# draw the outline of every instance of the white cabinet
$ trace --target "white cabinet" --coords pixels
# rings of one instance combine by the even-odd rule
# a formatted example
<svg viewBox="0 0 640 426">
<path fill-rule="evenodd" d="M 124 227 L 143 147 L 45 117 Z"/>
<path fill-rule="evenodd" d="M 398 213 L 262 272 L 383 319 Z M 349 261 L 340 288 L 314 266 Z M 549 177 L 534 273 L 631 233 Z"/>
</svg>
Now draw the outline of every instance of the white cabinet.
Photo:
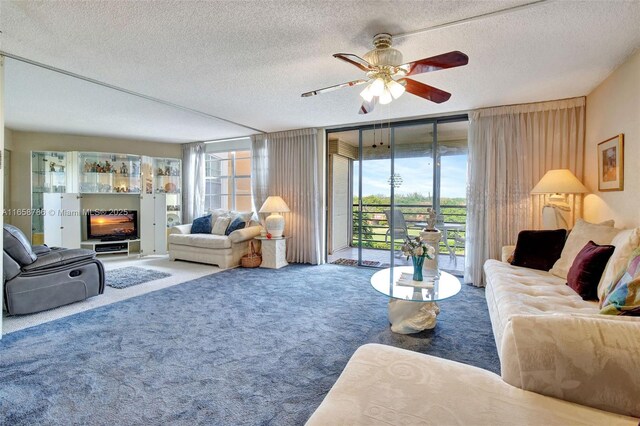
<svg viewBox="0 0 640 426">
<path fill-rule="evenodd" d="M 43 193 L 43 200 L 44 236 L 44 243 L 51 247 L 80 248 L 81 239 L 82 219 L 79 194 L 73 193 Z"/>
<path fill-rule="evenodd" d="M 167 251 L 167 218 L 166 214 L 167 208 L 167 194 L 143 194 L 140 198 L 140 226 L 141 254 L 145 255 L 154 254 L 165 254 Z"/>
<path fill-rule="evenodd" d="M 79 248 L 86 229 L 86 216 L 80 213 L 89 209 L 115 209 L 138 210 L 140 249 L 141 254 L 163 254 L 167 252 L 167 228 L 180 224 L 181 208 L 181 159 L 158 158 L 128 154 L 79 152 L 32 152 L 32 209 L 46 213 L 33 218 L 33 243 L 72 248 Z M 83 202 L 79 194 L 87 194 Z"/>
<path fill-rule="evenodd" d="M 140 235 L 140 251 L 142 255 L 154 254 L 155 248 L 155 225 L 154 214 L 155 204 L 154 195 L 145 193 L 140 196 L 140 213 L 139 217 Z"/>
<path fill-rule="evenodd" d="M 166 194 L 154 194 L 154 215 L 155 233 L 154 238 L 156 254 L 163 254 L 167 252 L 167 218 L 166 214 L 167 208 L 167 199 Z"/>
</svg>

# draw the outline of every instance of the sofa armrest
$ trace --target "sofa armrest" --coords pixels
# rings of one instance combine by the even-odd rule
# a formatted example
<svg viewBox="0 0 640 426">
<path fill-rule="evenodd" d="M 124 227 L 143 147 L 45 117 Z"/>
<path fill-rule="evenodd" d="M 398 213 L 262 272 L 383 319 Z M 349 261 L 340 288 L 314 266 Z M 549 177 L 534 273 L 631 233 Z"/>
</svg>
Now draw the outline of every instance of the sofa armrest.
<svg viewBox="0 0 640 426">
<path fill-rule="evenodd" d="M 619 414 L 640 417 L 640 356 L 640 319 L 631 317 L 613 317 L 596 314 L 591 315 L 577 314 L 551 314 L 547 315 L 527 315 L 513 316 L 505 328 L 501 351 L 501 371 L 503 379 L 509 384 L 526 390 Z"/>
<path fill-rule="evenodd" d="M 513 245 L 502 246 L 501 259 L 501 261 L 507 263 L 508 263 L 508 258 L 512 256 L 515 250 L 515 246 Z"/>
<path fill-rule="evenodd" d="M 52 251 L 48 254 L 39 256 L 36 261 L 29 265 L 23 266 L 22 269 L 25 273 L 45 270 L 88 260 L 94 259 L 96 255 L 96 252 L 92 250 L 82 249 L 68 249 L 66 250 L 58 250 Z"/>
<path fill-rule="evenodd" d="M 190 234 L 191 232 L 191 228 L 192 224 L 185 224 L 181 225 L 178 225 L 170 228 L 169 233 L 169 235 L 174 234 Z"/>
<path fill-rule="evenodd" d="M 230 233 L 229 237 L 232 243 L 238 243 L 247 241 L 252 239 L 259 235 L 261 230 L 261 226 L 252 226 L 245 228 L 236 230 Z"/>
<path fill-rule="evenodd" d="M 31 247 L 34 253 L 38 256 L 40 256 L 48 254 L 51 252 L 51 248 L 45 245 L 36 245 Z"/>
</svg>

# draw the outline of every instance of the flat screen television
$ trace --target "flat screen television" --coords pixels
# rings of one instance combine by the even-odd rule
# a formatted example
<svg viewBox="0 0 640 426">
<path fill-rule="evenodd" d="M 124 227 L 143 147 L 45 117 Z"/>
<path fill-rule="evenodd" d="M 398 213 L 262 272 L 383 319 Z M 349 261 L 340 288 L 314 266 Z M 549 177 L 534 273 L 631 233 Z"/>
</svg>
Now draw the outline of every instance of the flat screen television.
<svg viewBox="0 0 640 426">
<path fill-rule="evenodd" d="M 137 211 L 128 210 L 126 211 L 90 211 L 87 215 L 87 235 L 88 239 L 138 239 L 138 230 Z"/>
</svg>

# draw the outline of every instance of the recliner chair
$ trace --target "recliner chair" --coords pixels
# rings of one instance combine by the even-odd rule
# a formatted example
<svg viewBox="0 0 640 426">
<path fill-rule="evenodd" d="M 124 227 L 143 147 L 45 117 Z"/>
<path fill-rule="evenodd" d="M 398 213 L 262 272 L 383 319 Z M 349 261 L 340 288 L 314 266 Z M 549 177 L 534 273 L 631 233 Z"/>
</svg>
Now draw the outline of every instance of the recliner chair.
<svg viewBox="0 0 640 426">
<path fill-rule="evenodd" d="M 36 246 L 32 247 L 25 235 L 17 228 L 11 225 L 3 225 L 4 300 L 6 309 L 10 315 L 28 314 L 50 309 L 86 299 L 104 293 L 105 279 L 104 269 L 94 250 L 78 249 L 50 248 L 46 246 Z"/>
</svg>

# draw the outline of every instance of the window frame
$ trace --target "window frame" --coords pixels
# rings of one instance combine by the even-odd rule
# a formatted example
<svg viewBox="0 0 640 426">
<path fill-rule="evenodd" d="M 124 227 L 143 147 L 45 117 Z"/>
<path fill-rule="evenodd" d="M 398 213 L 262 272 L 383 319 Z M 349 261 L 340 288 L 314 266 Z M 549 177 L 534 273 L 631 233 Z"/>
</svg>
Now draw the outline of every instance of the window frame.
<svg viewBox="0 0 640 426">
<path fill-rule="evenodd" d="M 238 160 L 249 160 L 249 170 L 251 167 L 251 150 L 240 148 L 214 152 L 205 152 L 205 202 L 210 197 L 225 197 L 230 200 L 228 210 L 237 210 L 236 197 L 249 197 L 249 201 L 252 203 L 251 174 L 237 174 L 237 164 Z M 210 163 L 220 163 L 224 161 L 228 161 L 229 173 L 224 175 L 220 172 L 219 176 L 213 176 L 209 175 Z M 224 178 L 228 181 L 224 192 L 220 183 L 220 193 L 215 193 L 207 192 L 209 187 L 208 183 L 221 182 Z M 238 188 L 238 181 L 242 179 L 249 179 L 249 193 L 239 193 Z M 221 154 L 227 154 L 228 158 L 212 158 Z M 212 202 L 204 207 L 209 210 L 213 209 Z"/>
</svg>

